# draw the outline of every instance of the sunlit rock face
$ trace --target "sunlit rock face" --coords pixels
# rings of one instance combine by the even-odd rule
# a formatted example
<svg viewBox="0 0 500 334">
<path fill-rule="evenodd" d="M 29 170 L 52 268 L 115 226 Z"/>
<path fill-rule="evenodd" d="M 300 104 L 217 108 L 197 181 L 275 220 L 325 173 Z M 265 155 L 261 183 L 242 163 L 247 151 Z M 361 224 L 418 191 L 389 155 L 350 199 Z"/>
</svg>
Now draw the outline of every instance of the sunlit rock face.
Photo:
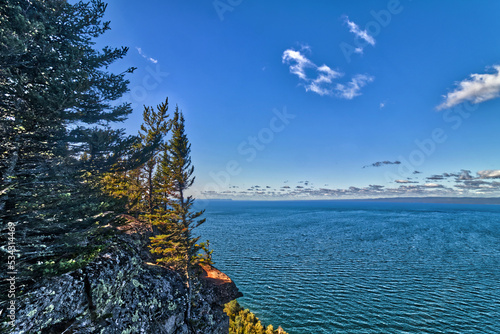
<svg viewBox="0 0 500 334">
<path fill-rule="evenodd" d="M 187 321 L 187 289 L 180 275 L 168 269 L 152 264 L 144 247 L 148 236 L 129 231 L 125 233 L 119 231 L 108 242 L 108 247 L 91 262 L 83 268 L 59 276 L 41 279 L 25 294 L 18 298 L 18 308 L 16 316 L 16 326 L 11 333 L 197 333 L 228 333 L 229 320 L 223 309 L 223 305 L 241 295 L 234 283 L 225 275 L 212 267 L 202 267 L 200 277 L 193 286 L 194 296 L 192 302 L 191 317 Z"/>
</svg>

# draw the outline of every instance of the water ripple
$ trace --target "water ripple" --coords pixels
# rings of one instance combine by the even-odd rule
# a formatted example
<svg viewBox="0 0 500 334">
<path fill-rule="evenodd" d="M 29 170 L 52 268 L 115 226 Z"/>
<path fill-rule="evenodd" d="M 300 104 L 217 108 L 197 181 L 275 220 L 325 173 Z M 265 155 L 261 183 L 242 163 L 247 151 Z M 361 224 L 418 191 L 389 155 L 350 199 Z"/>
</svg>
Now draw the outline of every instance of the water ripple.
<svg viewBox="0 0 500 334">
<path fill-rule="evenodd" d="M 472 206 L 439 206 L 382 204 L 294 203 L 284 202 L 274 203 L 223 202 L 208 208 L 206 216 L 208 220 L 200 229 L 203 238 L 209 238 L 215 250 L 214 259 L 218 267 L 232 277 L 245 296 L 239 300 L 243 306 L 251 308 L 264 322 L 282 325 L 290 334 L 335 333 L 500 333 L 500 209 L 496 207 Z"/>
</svg>

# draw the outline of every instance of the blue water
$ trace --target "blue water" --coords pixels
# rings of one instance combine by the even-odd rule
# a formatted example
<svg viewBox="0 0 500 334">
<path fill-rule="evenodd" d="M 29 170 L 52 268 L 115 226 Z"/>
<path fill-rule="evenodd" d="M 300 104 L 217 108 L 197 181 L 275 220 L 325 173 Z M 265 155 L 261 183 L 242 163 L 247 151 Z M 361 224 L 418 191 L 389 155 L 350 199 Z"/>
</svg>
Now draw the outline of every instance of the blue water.
<svg viewBox="0 0 500 334">
<path fill-rule="evenodd" d="M 206 223 L 197 229 L 204 239 L 209 239 L 213 248 L 216 266 L 232 278 L 245 296 L 238 301 L 245 307 L 250 308 L 263 322 L 282 326 L 289 334 L 337 333 L 500 333 L 500 206 L 311 201 L 283 202 L 258 202 L 214 201 L 206 206 Z"/>
</svg>

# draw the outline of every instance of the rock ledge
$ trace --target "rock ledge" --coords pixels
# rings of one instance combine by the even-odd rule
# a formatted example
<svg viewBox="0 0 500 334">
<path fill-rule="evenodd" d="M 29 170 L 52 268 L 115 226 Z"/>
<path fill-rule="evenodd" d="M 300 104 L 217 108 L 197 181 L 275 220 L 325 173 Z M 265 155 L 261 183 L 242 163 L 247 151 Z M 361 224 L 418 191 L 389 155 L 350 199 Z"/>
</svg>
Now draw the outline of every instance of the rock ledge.
<svg viewBox="0 0 500 334">
<path fill-rule="evenodd" d="M 149 262 L 144 247 L 147 233 L 127 229 L 116 233 L 109 242 L 109 246 L 84 268 L 55 277 L 43 278 L 18 299 L 16 326 L 11 333 L 169 333 L 201 333 L 205 334 L 228 333 L 229 319 L 223 311 L 224 304 L 242 295 L 229 277 L 211 266 L 203 266 L 201 274 L 194 287 L 194 296 L 191 320 L 187 322 L 186 315 L 187 292 L 180 276 L 175 272 Z"/>
</svg>

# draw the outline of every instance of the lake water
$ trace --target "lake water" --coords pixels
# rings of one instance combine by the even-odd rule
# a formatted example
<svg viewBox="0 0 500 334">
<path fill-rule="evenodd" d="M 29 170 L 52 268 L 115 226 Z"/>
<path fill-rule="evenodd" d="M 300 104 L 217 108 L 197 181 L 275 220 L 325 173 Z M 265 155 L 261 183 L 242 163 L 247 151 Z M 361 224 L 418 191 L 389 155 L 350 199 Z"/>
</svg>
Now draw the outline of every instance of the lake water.
<svg viewBox="0 0 500 334">
<path fill-rule="evenodd" d="M 242 201 L 211 201 L 206 207 L 207 222 L 196 230 L 205 239 L 209 239 L 214 252 L 215 265 L 233 279 L 244 295 L 239 301 L 241 305 L 252 310 L 263 322 L 282 326 L 289 334 L 345 333 L 500 333 L 500 206 L 313 201 L 264 202 Z"/>
</svg>

